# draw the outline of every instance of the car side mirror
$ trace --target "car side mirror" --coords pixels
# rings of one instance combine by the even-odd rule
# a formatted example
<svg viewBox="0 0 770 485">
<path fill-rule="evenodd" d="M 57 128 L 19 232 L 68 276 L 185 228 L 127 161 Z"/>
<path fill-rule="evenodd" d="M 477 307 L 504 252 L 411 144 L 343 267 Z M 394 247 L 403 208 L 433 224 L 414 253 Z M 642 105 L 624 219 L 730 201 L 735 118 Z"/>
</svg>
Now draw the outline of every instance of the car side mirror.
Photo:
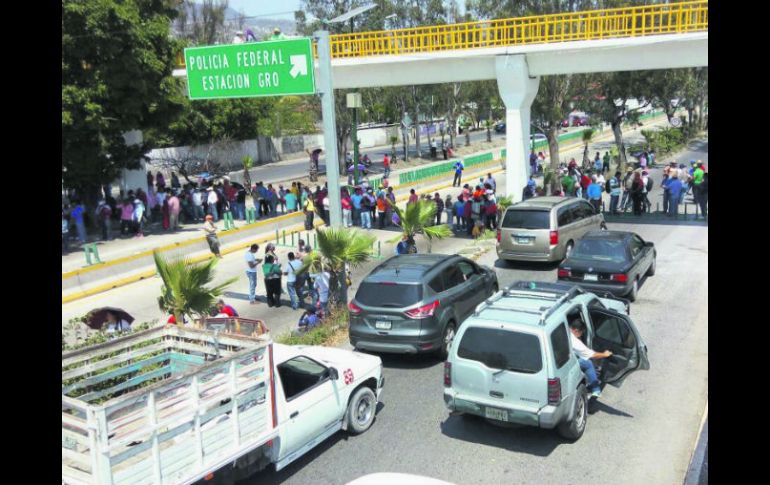
<svg viewBox="0 0 770 485">
<path fill-rule="evenodd" d="M 339 375 L 337 369 L 333 367 L 330 367 L 329 370 L 329 376 L 331 380 L 337 380 L 339 379 Z"/>
</svg>

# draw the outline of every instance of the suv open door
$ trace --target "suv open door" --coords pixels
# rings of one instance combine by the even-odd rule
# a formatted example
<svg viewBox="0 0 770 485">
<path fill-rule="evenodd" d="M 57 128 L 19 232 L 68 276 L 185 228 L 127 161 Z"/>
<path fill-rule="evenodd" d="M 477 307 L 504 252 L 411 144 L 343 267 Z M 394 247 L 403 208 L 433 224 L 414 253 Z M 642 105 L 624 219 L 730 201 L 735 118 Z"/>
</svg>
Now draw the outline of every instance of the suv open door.
<svg viewBox="0 0 770 485">
<path fill-rule="evenodd" d="M 595 308 L 588 308 L 593 328 L 592 348 L 598 352 L 609 350 L 614 354 L 610 357 L 603 360 L 600 380 L 619 388 L 627 376 L 637 370 L 648 370 L 650 367 L 647 355 L 647 347 L 637 329 L 629 317 L 609 309 Z"/>
</svg>

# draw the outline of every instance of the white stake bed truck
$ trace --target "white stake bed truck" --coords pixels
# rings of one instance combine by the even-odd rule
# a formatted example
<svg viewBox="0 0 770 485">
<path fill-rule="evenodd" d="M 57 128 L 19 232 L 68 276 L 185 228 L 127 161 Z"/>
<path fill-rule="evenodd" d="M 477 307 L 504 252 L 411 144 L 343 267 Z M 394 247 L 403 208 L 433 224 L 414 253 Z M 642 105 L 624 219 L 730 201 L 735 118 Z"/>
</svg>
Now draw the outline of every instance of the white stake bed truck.
<svg viewBox="0 0 770 485">
<path fill-rule="evenodd" d="M 365 432 L 373 422 L 383 382 L 381 358 L 328 347 L 287 346 L 273 343 L 267 334 L 255 337 L 168 325 L 136 333 L 112 341 L 62 354 L 62 482 L 67 484 L 124 485 L 154 484 L 229 483 L 249 476 L 273 462 L 278 471 L 342 428 L 354 434 Z"/>
</svg>

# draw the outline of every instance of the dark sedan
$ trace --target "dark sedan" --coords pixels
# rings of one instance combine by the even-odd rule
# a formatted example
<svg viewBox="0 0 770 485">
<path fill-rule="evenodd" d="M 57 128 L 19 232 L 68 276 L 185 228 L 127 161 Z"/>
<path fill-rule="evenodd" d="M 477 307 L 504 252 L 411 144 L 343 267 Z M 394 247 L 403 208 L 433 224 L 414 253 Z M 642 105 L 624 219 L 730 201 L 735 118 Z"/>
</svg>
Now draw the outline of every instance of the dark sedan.
<svg viewBox="0 0 770 485">
<path fill-rule="evenodd" d="M 560 264 L 558 270 L 558 280 L 568 282 L 577 283 L 589 291 L 606 291 L 618 296 L 624 296 L 633 302 L 637 298 L 639 283 L 643 277 L 654 275 L 656 268 L 656 252 L 653 243 L 645 241 L 635 233 L 616 231 L 593 231 L 586 234 L 576 244 L 569 257 Z"/>
</svg>

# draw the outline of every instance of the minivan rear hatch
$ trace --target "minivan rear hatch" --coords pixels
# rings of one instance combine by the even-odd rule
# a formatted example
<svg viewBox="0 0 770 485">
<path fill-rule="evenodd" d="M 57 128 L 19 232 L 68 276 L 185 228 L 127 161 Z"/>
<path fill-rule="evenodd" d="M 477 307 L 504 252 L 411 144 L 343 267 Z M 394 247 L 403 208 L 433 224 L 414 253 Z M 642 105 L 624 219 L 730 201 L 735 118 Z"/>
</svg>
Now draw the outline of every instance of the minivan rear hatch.
<svg viewBox="0 0 770 485">
<path fill-rule="evenodd" d="M 504 250 L 519 253 L 547 253 L 550 245 L 551 215 L 551 210 L 546 208 L 540 209 L 511 207 L 506 212 L 501 223 L 501 245 Z"/>
<path fill-rule="evenodd" d="M 537 417 L 532 415 L 548 404 L 547 369 L 543 356 L 543 347 L 539 334 L 513 330 L 497 323 L 492 326 L 476 326 L 472 324 L 466 327 L 459 337 L 456 356 L 452 363 L 452 387 L 457 393 L 456 398 L 484 405 L 483 414 L 494 419 L 503 420 L 495 416 L 500 414 L 499 409 L 509 410 L 507 417 L 509 421 L 537 424 Z"/>
</svg>

